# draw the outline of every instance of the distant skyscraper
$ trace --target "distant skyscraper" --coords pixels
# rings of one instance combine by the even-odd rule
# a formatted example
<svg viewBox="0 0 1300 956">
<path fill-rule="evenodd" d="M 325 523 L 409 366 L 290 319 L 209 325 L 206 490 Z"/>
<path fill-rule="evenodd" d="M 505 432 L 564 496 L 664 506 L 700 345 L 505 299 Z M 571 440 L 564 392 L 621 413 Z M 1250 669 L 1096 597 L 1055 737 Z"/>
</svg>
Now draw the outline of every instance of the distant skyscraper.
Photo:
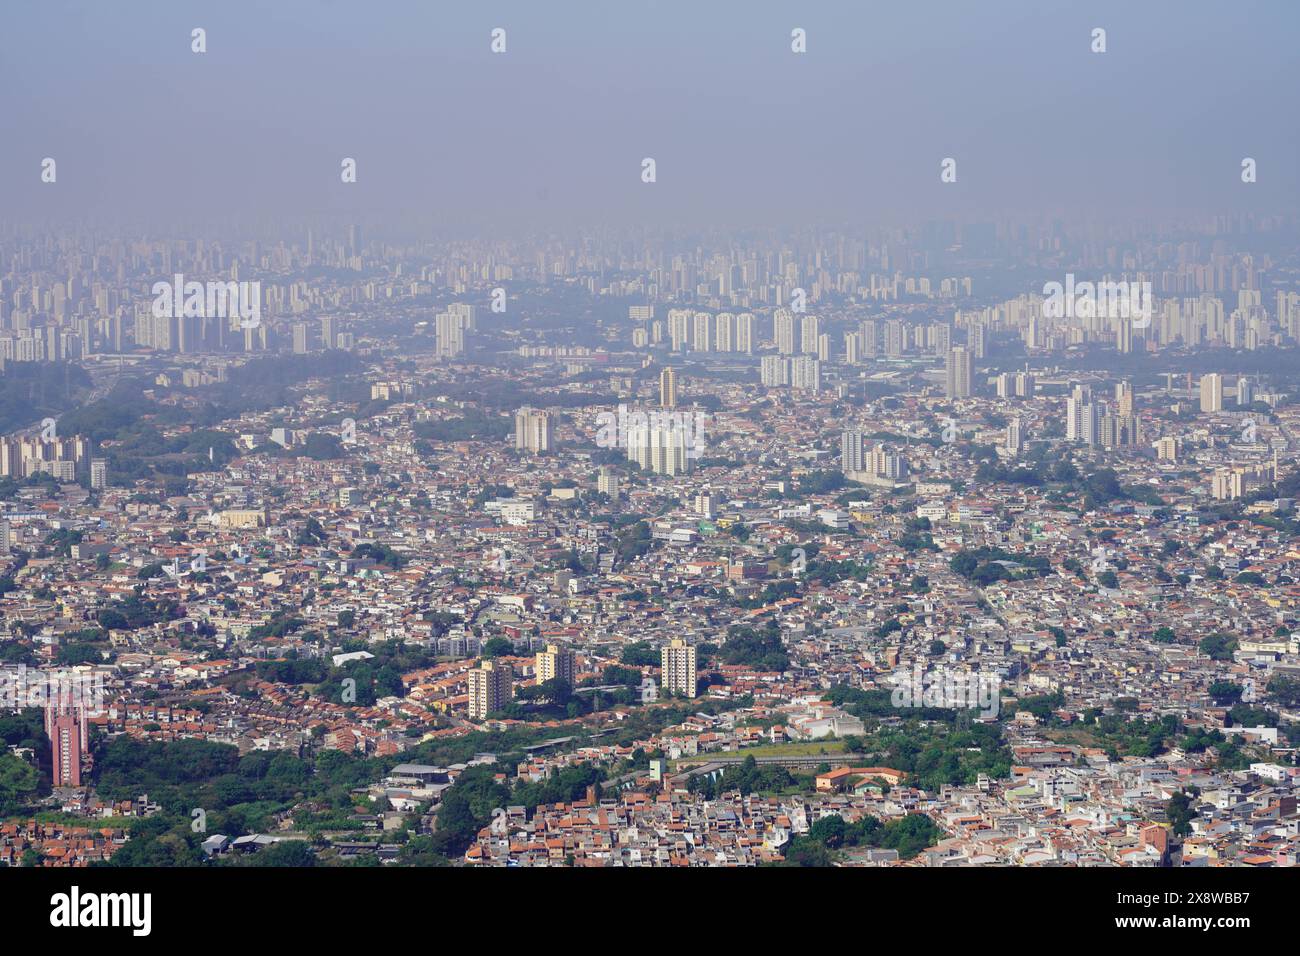
<svg viewBox="0 0 1300 956">
<path fill-rule="evenodd" d="M 899 319 L 890 319 L 885 322 L 885 352 L 887 357 L 892 358 L 902 357 L 906 350 L 906 325 Z"/>
<path fill-rule="evenodd" d="M 1071 442 L 1080 442 L 1084 440 L 1084 408 L 1090 401 L 1090 397 L 1087 387 L 1075 385 L 1067 402 L 1066 439 Z"/>
<path fill-rule="evenodd" d="M 1131 320 L 1121 316 L 1117 321 L 1116 329 L 1117 333 L 1117 351 L 1123 354 L 1127 354 L 1133 352 L 1133 325 Z"/>
<path fill-rule="evenodd" d="M 861 337 L 860 333 L 850 332 L 844 333 L 844 363 L 847 365 L 857 365 L 861 360 L 861 346 L 860 348 Z"/>
<path fill-rule="evenodd" d="M 844 473 L 860 472 L 865 470 L 865 461 L 863 437 L 862 432 L 855 430 L 844 430 L 841 437 L 841 468 Z"/>
<path fill-rule="evenodd" d="M 1200 378 L 1200 410 L 1204 413 L 1210 413 L 1222 411 L 1223 407 L 1223 376 L 1218 373 L 1207 373 Z"/>
<path fill-rule="evenodd" d="M 678 403 L 677 374 L 674 368 L 667 367 L 662 370 L 660 378 L 660 408 L 675 408 Z"/>
<path fill-rule="evenodd" d="M 971 397 L 971 354 L 965 347 L 954 347 L 947 352 L 946 365 L 946 384 L 945 393 L 947 397 L 956 399 Z"/>
<path fill-rule="evenodd" d="M 1117 404 L 1117 411 L 1120 416 L 1125 417 L 1132 416 L 1134 412 L 1134 390 L 1132 384 L 1127 381 L 1122 381 L 1115 386 L 1115 396 Z"/>
<path fill-rule="evenodd" d="M 796 353 L 794 328 L 795 324 L 795 315 L 787 309 L 778 309 L 774 314 L 774 335 L 777 348 L 781 355 L 792 355 Z"/>
<path fill-rule="evenodd" d="M 717 352 L 731 352 L 733 348 L 734 315 L 725 312 L 718 314 L 715 318 L 715 344 Z"/>
<path fill-rule="evenodd" d="M 643 425 L 629 428 L 627 439 L 628 444 L 627 457 L 638 465 L 655 473 L 671 476 L 687 472 L 691 466 L 691 459 L 688 455 L 687 436 L 684 428 Z"/>
<path fill-rule="evenodd" d="M 552 442 L 552 424 L 550 415 L 545 411 L 537 410 L 525 405 L 515 413 L 515 450 L 537 453 L 544 453 L 550 451 Z"/>
<path fill-rule="evenodd" d="M 754 326 L 755 318 L 752 313 L 742 313 L 736 317 L 735 332 L 735 351 L 752 355 L 754 350 Z"/>
<path fill-rule="evenodd" d="M 439 358 L 455 358 L 464 353 L 466 340 L 465 332 L 474 328 L 475 314 L 473 307 L 453 302 L 445 312 L 437 314 L 435 318 L 436 353 Z"/>
<path fill-rule="evenodd" d="M 673 309 L 668 312 L 669 330 L 672 350 L 675 352 L 684 351 L 689 338 L 689 329 L 693 314 L 690 310 L 680 309 Z"/>
<path fill-rule="evenodd" d="M 1080 442 L 1090 446 L 1095 446 L 1102 443 L 1101 425 L 1101 406 L 1097 403 L 1089 401 L 1083 405 L 1080 426 Z"/>
<path fill-rule="evenodd" d="M 1251 405 L 1254 401 L 1254 384 L 1247 378 L 1242 376 L 1237 379 L 1237 405 L 1243 407 Z"/>
<path fill-rule="evenodd" d="M 819 393 L 821 389 L 821 363 L 814 357 L 807 355 L 800 355 L 790 360 L 790 384 L 794 389 L 815 393 Z"/>
<path fill-rule="evenodd" d="M 785 357 L 768 355 L 762 357 L 760 365 L 761 377 L 761 382 L 764 387 L 782 387 L 790 384 L 790 359 Z"/>
<path fill-rule="evenodd" d="M 447 311 L 450 315 L 458 316 L 461 320 L 464 328 L 468 330 L 476 330 L 477 326 L 477 307 L 470 304 L 458 302 L 448 304 Z"/>
<path fill-rule="evenodd" d="M 697 312 L 694 317 L 694 333 L 692 341 L 693 350 L 699 352 L 712 352 L 712 336 L 711 332 L 713 316 L 706 312 Z"/>
<path fill-rule="evenodd" d="M 862 340 L 862 350 L 864 355 L 868 357 L 876 357 L 878 350 L 878 327 L 876 321 L 867 320 L 860 323 L 860 332 Z"/>
<path fill-rule="evenodd" d="M 937 357 L 944 357 L 951 346 L 951 327 L 945 323 L 936 323 L 931 328 L 933 354 Z"/>
<path fill-rule="evenodd" d="M 820 324 L 817 316 L 806 315 L 802 317 L 801 330 L 801 351 L 807 355 L 818 355 L 818 347 L 820 332 Z"/>
</svg>

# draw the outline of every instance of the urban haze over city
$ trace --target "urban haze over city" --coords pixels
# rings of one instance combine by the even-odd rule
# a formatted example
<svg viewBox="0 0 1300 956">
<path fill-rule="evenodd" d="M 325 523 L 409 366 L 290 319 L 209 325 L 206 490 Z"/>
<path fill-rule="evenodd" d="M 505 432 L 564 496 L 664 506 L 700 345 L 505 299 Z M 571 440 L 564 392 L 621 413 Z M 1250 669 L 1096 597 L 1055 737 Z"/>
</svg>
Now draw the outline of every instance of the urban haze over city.
<svg viewBox="0 0 1300 956">
<path fill-rule="evenodd" d="M 858 868 L 1043 867 L 1264 868 L 1300 865 L 1300 231 L 1295 6 L 1287 3 L 637 3 L 51 3 L 6 9 L 0 84 L 0 867 L 831 867 Z"/>
</svg>

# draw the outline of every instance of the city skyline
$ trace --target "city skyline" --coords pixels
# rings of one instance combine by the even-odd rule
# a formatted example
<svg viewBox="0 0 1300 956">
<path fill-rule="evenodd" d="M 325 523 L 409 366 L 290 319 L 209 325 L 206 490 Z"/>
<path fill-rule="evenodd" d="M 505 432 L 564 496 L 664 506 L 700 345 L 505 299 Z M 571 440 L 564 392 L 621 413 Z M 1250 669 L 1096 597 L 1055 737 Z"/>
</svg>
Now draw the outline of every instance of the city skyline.
<svg viewBox="0 0 1300 956">
<path fill-rule="evenodd" d="M 183 940 L 269 914 L 253 931 L 277 943 L 398 940 L 503 917 L 491 880 L 532 867 L 529 901 L 562 920 L 623 917 L 626 883 L 592 895 L 582 870 L 744 870 L 768 892 L 807 876 L 878 900 L 899 926 L 938 914 L 968 930 L 998 911 L 1033 943 L 1137 929 L 1286 929 L 1278 869 L 1300 868 L 1300 132 L 1294 124 L 1300 5 L 1274 2 L 740 2 L 390 3 L 53 0 L 7 10 L 0 66 L 0 356 L 0 865 L 16 923 Z M 714 933 L 722 898 L 697 876 L 673 875 Z M 669 945 L 693 938 L 675 911 L 649 925 Z M 811 922 L 790 902 L 750 922 Z"/>
</svg>

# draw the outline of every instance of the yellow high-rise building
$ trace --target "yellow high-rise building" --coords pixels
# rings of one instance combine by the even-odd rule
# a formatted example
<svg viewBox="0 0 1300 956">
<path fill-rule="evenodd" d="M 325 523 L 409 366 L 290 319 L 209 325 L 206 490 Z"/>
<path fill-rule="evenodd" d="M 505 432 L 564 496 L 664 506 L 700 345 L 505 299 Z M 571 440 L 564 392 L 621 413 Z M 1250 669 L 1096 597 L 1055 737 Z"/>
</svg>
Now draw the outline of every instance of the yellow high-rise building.
<svg viewBox="0 0 1300 956">
<path fill-rule="evenodd" d="M 575 655 L 572 650 L 548 643 L 545 650 L 537 653 L 535 657 L 537 683 L 541 684 L 551 679 L 560 678 L 572 687 L 575 682 Z"/>
</svg>

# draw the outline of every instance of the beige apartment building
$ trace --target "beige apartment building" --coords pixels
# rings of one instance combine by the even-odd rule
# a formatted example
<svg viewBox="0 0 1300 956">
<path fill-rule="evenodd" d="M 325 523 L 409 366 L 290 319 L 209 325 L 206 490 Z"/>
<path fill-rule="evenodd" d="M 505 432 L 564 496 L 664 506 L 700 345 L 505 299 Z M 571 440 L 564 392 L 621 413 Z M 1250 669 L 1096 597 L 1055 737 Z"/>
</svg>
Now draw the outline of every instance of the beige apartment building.
<svg viewBox="0 0 1300 956">
<path fill-rule="evenodd" d="M 468 715 L 471 720 L 484 720 L 489 713 L 499 710 L 513 698 L 513 670 L 509 664 L 488 659 L 483 661 L 480 666 L 471 670 L 468 677 L 469 703 Z"/>
<path fill-rule="evenodd" d="M 573 688 L 575 681 L 575 655 L 573 651 L 554 644 L 548 644 L 545 650 L 535 654 L 536 678 L 538 684 L 557 678 L 564 680 Z"/>
<path fill-rule="evenodd" d="M 676 638 L 661 649 L 661 682 L 665 691 L 691 698 L 696 697 L 697 676 L 696 672 L 697 652 L 695 647 L 689 645 L 682 638 Z"/>
</svg>

